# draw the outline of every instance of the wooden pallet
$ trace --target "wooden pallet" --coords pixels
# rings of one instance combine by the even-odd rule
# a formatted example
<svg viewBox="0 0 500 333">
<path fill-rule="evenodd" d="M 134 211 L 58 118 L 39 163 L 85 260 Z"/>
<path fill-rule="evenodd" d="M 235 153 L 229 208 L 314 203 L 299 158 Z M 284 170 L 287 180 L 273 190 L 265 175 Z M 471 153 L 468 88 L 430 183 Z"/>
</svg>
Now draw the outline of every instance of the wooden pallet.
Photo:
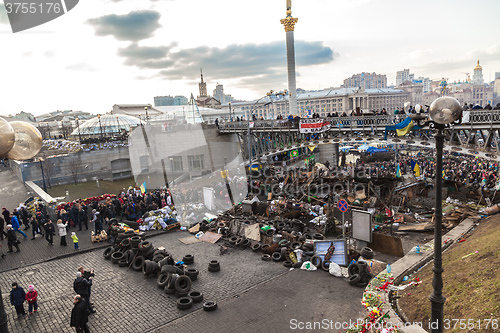
<svg viewBox="0 0 500 333">
<path fill-rule="evenodd" d="M 178 222 L 168 225 L 167 226 L 165 229 L 168 230 L 170 230 L 177 227 L 180 227 L 180 222 Z"/>
</svg>

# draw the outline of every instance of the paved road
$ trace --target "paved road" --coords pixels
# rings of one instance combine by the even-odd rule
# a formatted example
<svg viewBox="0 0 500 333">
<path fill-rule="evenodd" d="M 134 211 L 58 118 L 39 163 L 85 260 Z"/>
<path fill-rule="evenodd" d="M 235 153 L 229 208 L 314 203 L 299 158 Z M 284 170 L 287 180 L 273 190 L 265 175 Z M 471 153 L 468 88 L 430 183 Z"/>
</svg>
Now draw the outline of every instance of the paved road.
<svg viewBox="0 0 500 333">
<path fill-rule="evenodd" d="M 212 313 L 204 312 L 198 303 L 192 309 L 183 311 L 176 309 L 176 297 L 164 294 L 156 285 L 156 277 L 146 277 L 141 273 L 114 265 L 102 257 L 102 250 L 91 251 L 0 273 L 0 284 L 8 317 L 8 324 L 11 332 L 73 332 L 69 325 L 73 294 L 72 285 L 77 267 L 83 265 L 96 271 L 91 297 L 97 308 L 97 314 L 90 316 L 91 332 L 165 332 L 169 331 L 192 332 L 255 332 L 258 328 L 280 332 L 288 331 L 291 319 L 296 318 L 302 321 L 328 319 L 335 321 L 355 320 L 363 310 L 360 303 L 362 289 L 349 286 L 343 279 L 333 277 L 323 271 L 313 272 L 290 271 L 278 263 L 262 261 L 259 255 L 249 250 L 232 249 L 228 254 L 220 255 L 218 244 L 200 243 L 186 245 L 177 240 L 189 234 L 179 231 L 151 237 L 154 247 L 164 246 L 177 260 L 188 254 L 195 255 L 195 263 L 191 266 L 200 270 L 200 276 L 193 284 L 193 289 L 203 292 L 206 300 L 216 300 L 219 304 L 219 309 Z M 9 305 L 8 294 L 13 281 L 26 288 L 30 284 L 34 284 L 39 293 L 39 312 L 18 321 L 13 307 Z M 221 262 L 221 271 L 216 273 L 207 272 L 208 262 L 215 259 Z"/>
</svg>

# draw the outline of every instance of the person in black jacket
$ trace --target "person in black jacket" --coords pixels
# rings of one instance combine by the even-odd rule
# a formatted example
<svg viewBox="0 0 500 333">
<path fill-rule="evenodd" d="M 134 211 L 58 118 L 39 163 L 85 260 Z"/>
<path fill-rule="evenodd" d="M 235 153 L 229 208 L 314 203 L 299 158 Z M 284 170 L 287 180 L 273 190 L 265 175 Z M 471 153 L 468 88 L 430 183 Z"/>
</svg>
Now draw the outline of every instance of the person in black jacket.
<svg viewBox="0 0 500 333">
<path fill-rule="evenodd" d="M 73 300 L 74 306 L 71 313 L 71 317 L 70 326 L 76 328 L 77 333 L 85 332 L 86 333 L 90 333 L 89 328 L 87 324 L 88 321 L 87 306 L 85 299 L 80 295 L 76 295 Z"/>
<path fill-rule="evenodd" d="M 9 252 L 8 250 L 9 253 L 13 252 L 12 247 L 13 246 L 17 247 L 16 248 L 16 252 L 20 252 L 19 245 L 18 247 L 18 242 L 16 234 L 14 230 L 10 224 L 8 224 L 7 227 L 7 237 Z"/>
<path fill-rule="evenodd" d="M 22 287 L 18 286 L 17 282 L 13 282 L 12 285 L 12 289 L 10 293 L 10 302 L 15 308 L 19 319 L 22 315 L 26 315 L 26 313 L 24 308 L 25 296 L 25 292 Z"/>
<path fill-rule="evenodd" d="M 55 228 L 54 225 L 50 219 L 45 224 L 44 226 L 45 230 L 45 235 L 47 242 L 48 240 L 49 245 L 53 245 L 53 236 L 55 232 Z"/>
<path fill-rule="evenodd" d="M 77 212 L 78 219 L 79 231 L 83 230 L 82 229 L 82 222 L 85 226 L 87 231 L 88 229 L 88 218 L 87 213 L 83 208 L 83 207 L 79 205 L 78 214 Z"/>
<path fill-rule="evenodd" d="M 77 272 L 76 274 L 76 278 L 74 282 L 73 287 L 75 292 L 83 297 L 87 304 L 88 313 L 95 313 L 95 310 L 92 309 L 90 304 L 89 297 L 89 289 L 92 284 L 92 277 L 91 275 L 87 281 L 84 277 L 83 277 L 81 272 Z"/>
</svg>

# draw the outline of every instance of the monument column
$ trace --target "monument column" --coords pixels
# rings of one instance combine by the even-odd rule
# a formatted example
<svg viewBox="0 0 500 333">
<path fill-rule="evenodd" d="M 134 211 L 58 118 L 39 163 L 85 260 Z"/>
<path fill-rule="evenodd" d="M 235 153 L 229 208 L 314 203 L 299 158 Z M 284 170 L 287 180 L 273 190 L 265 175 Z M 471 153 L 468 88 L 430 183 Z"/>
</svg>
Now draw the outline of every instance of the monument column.
<svg viewBox="0 0 500 333">
<path fill-rule="evenodd" d="M 287 60 L 288 79 L 289 91 L 289 114 L 297 114 L 298 112 L 297 102 L 296 83 L 295 63 L 294 42 L 294 26 L 297 22 L 299 18 L 293 18 L 291 15 L 291 0 L 287 0 L 286 18 L 279 21 L 285 26 L 286 36 Z"/>
</svg>

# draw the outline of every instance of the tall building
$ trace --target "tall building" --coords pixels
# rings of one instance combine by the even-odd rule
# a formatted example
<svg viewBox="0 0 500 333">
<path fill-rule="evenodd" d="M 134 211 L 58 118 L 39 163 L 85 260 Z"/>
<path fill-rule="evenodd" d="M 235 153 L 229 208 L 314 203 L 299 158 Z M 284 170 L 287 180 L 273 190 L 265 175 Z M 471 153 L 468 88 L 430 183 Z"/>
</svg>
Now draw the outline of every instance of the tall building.
<svg viewBox="0 0 500 333">
<path fill-rule="evenodd" d="M 473 84 L 484 84 L 484 81 L 482 72 L 482 68 L 479 64 L 479 60 L 478 59 L 476 67 L 474 68 L 473 79 Z"/>
<path fill-rule="evenodd" d="M 157 106 L 170 106 L 174 105 L 174 97 L 170 96 L 158 96 L 154 97 L 154 105 Z"/>
<path fill-rule="evenodd" d="M 231 102 L 235 99 L 230 95 L 228 95 L 224 94 L 224 89 L 222 84 L 217 84 L 216 87 L 213 92 L 213 97 L 218 100 L 223 104 L 226 103 Z"/>
<path fill-rule="evenodd" d="M 397 71 L 396 82 L 396 86 L 398 86 L 402 84 L 403 82 L 408 81 L 413 81 L 414 79 L 414 74 L 410 74 L 410 70 L 409 69 L 405 69 L 402 71 Z"/>
<path fill-rule="evenodd" d="M 387 88 L 387 79 L 386 75 L 381 75 L 374 73 L 368 73 L 364 72 L 362 73 L 354 75 L 349 78 L 345 79 L 343 86 L 345 88 L 357 88 L 370 89 L 383 88 Z"/>
<path fill-rule="evenodd" d="M 199 95 L 196 100 L 196 104 L 200 107 L 204 107 L 216 109 L 221 109 L 221 102 L 216 99 L 212 97 L 207 95 L 207 91 L 206 82 L 205 83 L 203 79 L 203 75 L 201 72 L 201 80 L 199 84 Z"/>
<path fill-rule="evenodd" d="M 188 100 L 185 96 L 179 95 L 178 95 L 174 97 L 174 105 L 186 105 L 188 104 Z"/>
<path fill-rule="evenodd" d="M 202 71 L 200 68 L 201 74 L 201 82 L 199 84 L 199 94 L 198 99 L 205 97 L 207 97 L 207 91 L 206 82 L 204 82 L 203 77 Z"/>
<path fill-rule="evenodd" d="M 423 88 L 423 93 L 425 93 L 431 91 L 431 81 L 429 77 L 418 77 L 418 78 L 413 80 L 413 83 L 420 84 L 422 84 Z"/>
</svg>

